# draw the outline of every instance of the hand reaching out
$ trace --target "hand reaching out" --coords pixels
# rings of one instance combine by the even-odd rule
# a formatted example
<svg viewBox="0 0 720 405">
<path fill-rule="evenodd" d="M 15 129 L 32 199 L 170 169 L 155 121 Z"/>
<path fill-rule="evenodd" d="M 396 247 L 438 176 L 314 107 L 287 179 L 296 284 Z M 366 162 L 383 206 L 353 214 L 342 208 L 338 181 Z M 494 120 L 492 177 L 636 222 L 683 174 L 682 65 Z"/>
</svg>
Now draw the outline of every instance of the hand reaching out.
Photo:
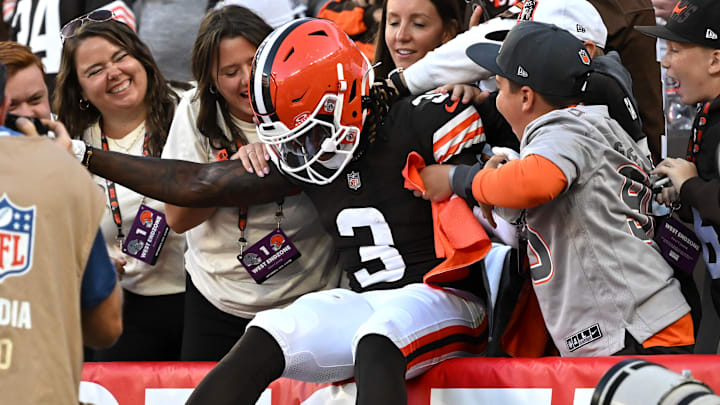
<svg viewBox="0 0 720 405">
<path fill-rule="evenodd" d="M 247 172 L 251 173 L 255 172 L 259 177 L 263 177 L 269 173 L 269 166 L 267 162 L 270 158 L 270 157 L 264 143 L 257 142 L 242 146 L 236 153 L 231 156 L 230 160 L 241 160 L 243 165 Z"/>
<path fill-rule="evenodd" d="M 436 89 L 435 92 L 445 94 L 449 92 L 451 93 L 451 100 L 455 101 L 460 99 L 463 104 L 467 104 L 471 102 L 474 104 L 480 104 L 487 100 L 490 94 L 488 91 L 484 91 L 474 86 L 467 84 L 447 84 Z"/>
<path fill-rule="evenodd" d="M 451 165 L 447 165 L 433 164 L 426 167 L 419 172 L 425 186 L 426 192 L 422 193 L 418 191 L 414 191 L 414 195 L 423 199 L 435 202 L 442 201 L 448 198 L 452 195 L 452 190 L 450 186 L 449 173 Z"/>
</svg>

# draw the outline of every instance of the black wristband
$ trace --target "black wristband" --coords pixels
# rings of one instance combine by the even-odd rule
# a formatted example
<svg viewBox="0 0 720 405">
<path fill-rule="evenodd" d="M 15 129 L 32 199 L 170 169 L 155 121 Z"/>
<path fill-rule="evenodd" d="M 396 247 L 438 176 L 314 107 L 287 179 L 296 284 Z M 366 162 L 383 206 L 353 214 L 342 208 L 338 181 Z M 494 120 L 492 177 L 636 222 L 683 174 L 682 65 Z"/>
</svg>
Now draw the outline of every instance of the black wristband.
<svg viewBox="0 0 720 405">
<path fill-rule="evenodd" d="M 472 166 L 464 165 L 460 165 L 456 166 L 452 174 L 452 178 L 450 179 L 451 187 L 454 193 L 466 200 L 466 201 L 471 207 L 478 204 L 472 193 L 472 182 L 475 176 L 483 167 L 483 163 L 479 162 Z"/>
<path fill-rule="evenodd" d="M 402 74 L 402 68 L 397 68 L 389 73 L 388 77 L 392 82 L 394 86 L 398 92 L 401 96 L 409 96 L 410 92 L 401 76 Z"/>
</svg>

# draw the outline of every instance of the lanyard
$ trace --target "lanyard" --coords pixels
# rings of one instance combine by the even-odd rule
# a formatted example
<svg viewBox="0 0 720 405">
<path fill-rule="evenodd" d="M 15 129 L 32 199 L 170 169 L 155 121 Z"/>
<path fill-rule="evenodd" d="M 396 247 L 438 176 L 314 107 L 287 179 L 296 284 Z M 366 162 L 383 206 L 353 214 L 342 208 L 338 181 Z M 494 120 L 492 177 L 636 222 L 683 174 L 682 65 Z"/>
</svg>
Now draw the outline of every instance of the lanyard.
<svg viewBox="0 0 720 405">
<path fill-rule="evenodd" d="M 245 232 L 247 227 L 248 215 L 248 206 L 241 206 L 239 209 L 238 226 L 240 233 L 239 237 L 238 242 L 240 246 L 240 255 L 242 256 L 244 250 L 248 243 L 245 237 Z M 284 202 L 284 198 L 281 198 L 277 203 L 277 207 L 275 217 L 277 225 L 277 229 L 279 229 L 284 218 L 283 211 L 282 207 Z"/>
<path fill-rule="evenodd" d="M 239 207 L 238 218 L 238 227 L 240 234 L 238 241 L 240 248 L 240 255 L 241 257 L 248 243 L 245 234 L 247 228 L 248 216 L 248 207 L 245 205 Z M 277 208 L 275 216 L 277 224 L 277 228 L 279 229 L 283 218 L 283 211 L 282 207 L 284 200 L 284 198 L 277 202 Z M 216 160 L 221 161 L 228 160 L 230 154 L 227 149 L 220 149 L 216 155 Z M 240 140 L 236 141 L 236 143 L 238 150 L 243 146 Z"/>
<path fill-rule="evenodd" d="M 116 191 L 115 183 L 113 181 L 106 179 L 108 197 L 113 219 L 117 229 L 116 241 L 122 246 L 125 237 L 122 231 L 122 217 Z M 144 136 L 143 149 L 143 156 L 149 156 L 147 131 Z M 104 134 L 101 134 L 101 140 L 103 151 L 109 151 L 107 139 Z"/>
<path fill-rule="evenodd" d="M 707 116 L 711 103 L 708 102 L 703 105 L 698 107 L 697 116 L 695 120 L 695 124 L 693 126 L 693 134 L 688 143 L 687 160 L 696 163 L 696 156 L 700 150 L 700 144 L 705 127 L 707 124 Z"/>
</svg>

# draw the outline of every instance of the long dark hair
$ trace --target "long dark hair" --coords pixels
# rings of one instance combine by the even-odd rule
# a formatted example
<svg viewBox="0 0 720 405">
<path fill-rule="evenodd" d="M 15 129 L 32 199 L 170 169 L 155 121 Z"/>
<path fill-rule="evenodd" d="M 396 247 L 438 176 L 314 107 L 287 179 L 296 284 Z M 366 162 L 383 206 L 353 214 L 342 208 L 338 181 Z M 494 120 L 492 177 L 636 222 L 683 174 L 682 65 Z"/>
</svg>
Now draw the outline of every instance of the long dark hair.
<svg viewBox="0 0 720 405">
<path fill-rule="evenodd" d="M 235 125 L 231 119 L 226 100 L 222 96 L 215 87 L 213 78 L 219 74 L 219 47 L 222 40 L 228 38 L 243 37 L 257 48 L 267 36 L 272 32 L 272 28 L 264 20 L 248 9 L 240 6 L 226 6 L 208 13 L 201 23 L 194 45 L 192 55 L 192 73 L 197 82 L 196 99 L 200 99 L 200 106 L 197 122 L 198 131 L 209 139 L 212 148 L 235 150 L 237 140 L 245 144 L 247 140 L 240 129 Z M 217 121 L 217 107 L 219 103 L 224 124 L 229 128 L 232 141 L 227 139 Z M 213 63 L 218 71 L 212 72 Z"/>
<path fill-rule="evenodd" d="M 82 90 L 78 80 L 75 54 L 78 47 L 85 39 L 92 37 L 101 37 L 125 50 L 142 64 L 147 74 L 147 90 L 143 101 L 147 109 L 146 128 L 148 136 L 148 148 L 151 156 L 160 156 L 172 121 L 178 97 L 169 86 L 153 58 L 149 48 L 141 41 L 133 30 L 125 24 L 114 20 L 101 22 L 88 22 L 79 28 L 74 36 L 66 39 L 63 46 L 61 64 L 57 77 L 53 101 L 53 108 L 72 136 L 80 137 L 83 131 L 102 117 L 100 111 L 90 103 L 88 109 L 81 109 Z"/>
<path fill-rule="evenodd" d="M 380 24 L 377 33 L 374 63 L 382 62 L 375 70 L 375 77 L 380 78 L 386 78 L 389 73 L 396 67 L 386 43 L 385 38 L 385 31 L 387 22 L 387 6 L 388 0 L 384 0 L 382 10 L 382 14 Z M 428 0 L 433 4 L 442 20 L 444 29 L 453 33 L 453 36 L 460 32 L 463 25 L 458 4 L 458 0 Z"/>
</svg>

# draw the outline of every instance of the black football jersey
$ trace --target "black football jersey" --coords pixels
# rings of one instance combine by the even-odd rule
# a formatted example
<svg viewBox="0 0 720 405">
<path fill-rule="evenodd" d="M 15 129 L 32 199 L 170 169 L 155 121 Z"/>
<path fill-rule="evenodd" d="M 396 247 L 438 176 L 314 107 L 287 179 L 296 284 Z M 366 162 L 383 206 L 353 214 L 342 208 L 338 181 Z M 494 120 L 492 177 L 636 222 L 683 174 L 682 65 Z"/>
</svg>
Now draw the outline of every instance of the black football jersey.
<svg viewBox="0 0 720 405">
<path fill-rule="evenodd" d="M 335 239 L 342 268 L 347 272 L 352 290 L 358 291 L 396 288 L 415 282 L 422 282 L 422 276 L 440 262 L 435 255 L 431 206 L 429 202 L 413 196 L 412 192 L 404 187 L 402 171 L 409 153 L 416 150 L 427 163 L 444 162 L 462 152 L 473 154 L 482 147 L 485 137 L 480 117 L 474 106 L 451 102 L 447 95 L 427 94 L 418 97 L 401 99 L 394 104 L 376 138 L 356 161 L 351 162 L 331 184 L 323 186 L 300 183 L 303 189 L 314 202 L 324 226 Z"/>
</svg>

